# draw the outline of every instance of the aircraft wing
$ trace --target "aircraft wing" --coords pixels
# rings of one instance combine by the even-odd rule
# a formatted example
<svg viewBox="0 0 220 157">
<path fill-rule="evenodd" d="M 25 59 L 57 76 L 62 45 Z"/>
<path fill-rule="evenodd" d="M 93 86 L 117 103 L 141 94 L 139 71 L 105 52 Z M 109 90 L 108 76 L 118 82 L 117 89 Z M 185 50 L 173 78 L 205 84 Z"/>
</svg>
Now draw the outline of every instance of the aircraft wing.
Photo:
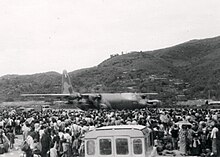
<svg viewBox="0 0 220 157">
<path fill-rule="evenodd" d="M 144 96 L 147 95 L 158 95 L 158 93 L 136 93 L 136 94 Z"/>
<path fill-rule="evenodd" d="M 79 97 L 78 94 L 21 94 L 21 96 L 26 97 L 62 97 L 66 98 L 64 97 L 69 98 L 67 97 L 71 98 L 75 98 Z"/>
<path fill-rule="evenodd" d="M 84 94 L 79 94 L 78 98 L 79 97 L 84 98 L 90 97 L 95 98 L 100 98 L 102 95 L 102 93 L 82 93 Z M 134 93 L 137 95 L 145 97 L 152 95 L 158 95 L 158 93 Z"/>
</svg>

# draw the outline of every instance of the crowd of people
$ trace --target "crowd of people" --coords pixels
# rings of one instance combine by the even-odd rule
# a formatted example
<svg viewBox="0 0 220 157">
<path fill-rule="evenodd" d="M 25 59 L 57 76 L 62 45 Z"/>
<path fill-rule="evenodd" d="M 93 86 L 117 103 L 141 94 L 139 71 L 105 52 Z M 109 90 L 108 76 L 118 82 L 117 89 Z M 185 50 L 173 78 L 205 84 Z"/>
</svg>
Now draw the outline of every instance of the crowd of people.
<svg viewBox="0 0 220 157">
<path fill-rule="evenodd" d="M 23 143 L 21 147 L 27 157 L 32 157 L 36 155 L 43 157 L 67 157 L 84 156 L 84 134 L 99 127 L 113 125 L 143 125 L 148 127 L 153 131 L 154 139 L 154 143 L 157 148 L 158 154 L 163 155 L 164 149 L 168 152 L 175 150 L 179 150 L 183 155 L 202 156 L 219 156 L 220 152 L 220 113 L 218 110 L 200 109 L 152 109 L 144 108 L 146 109 L 128 110 L 91 110 L 87 111 L 75 110 L 48 110 L 43 112 L 34 110 L 27 112 L 19 111 L 15 109 L 9 112 L 7 108 L 3 110 L 0 115 L 0 154 L 1 152 L 1 146 L 5 153 L 6 152 L 14 147 L 15 136 L 21 134 L 23 135 Z"/>
</svg>

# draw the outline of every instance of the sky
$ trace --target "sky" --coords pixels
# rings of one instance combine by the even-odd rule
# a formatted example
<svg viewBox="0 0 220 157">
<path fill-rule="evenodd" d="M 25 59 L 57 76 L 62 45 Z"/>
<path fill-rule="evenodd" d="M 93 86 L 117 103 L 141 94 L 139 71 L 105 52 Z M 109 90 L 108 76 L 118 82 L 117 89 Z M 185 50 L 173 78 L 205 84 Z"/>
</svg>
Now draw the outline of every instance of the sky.
<svg viewBox="0 0 220 157">
<path fill-rule="evenodd" d="M 220 35 L 220 0 L 0 0 L 0 76 L 8 74 L 31 74 L 51 71 L 55 71 L 61 73 L 64 68 L 70 71 L 95 66 L 109 58 L 111 54 L 115 54 L 123 52 L 127 53 L 131 51 L 143 51 L 154 50 L 172 46 L 181 43 L 194 39 L 200 39 L 214 37 Z"/>
</svg>

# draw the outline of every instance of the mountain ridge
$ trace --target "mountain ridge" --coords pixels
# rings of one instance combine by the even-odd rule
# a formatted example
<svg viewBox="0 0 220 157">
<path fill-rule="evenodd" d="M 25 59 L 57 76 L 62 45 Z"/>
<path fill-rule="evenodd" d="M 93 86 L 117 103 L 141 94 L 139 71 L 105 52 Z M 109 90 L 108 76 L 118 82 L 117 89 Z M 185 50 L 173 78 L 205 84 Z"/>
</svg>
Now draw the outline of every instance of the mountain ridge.
<svg viewBox="0 0 220 157">
<path fill-rule="evenodd" d="M 75 71 L 69 72 L 74 88 L 79 92 L 158 92 L 161 99 L 170 102 L 176 100 L 178 95 L 185 95 L 187 99 L 204 98 L 208 98 L 208 92 L 210 96 L 210 90 L 213 98 L 220 99 L 220 36 L 212 38 L 191 40 L 187 42 L 166 48 L 150 51 L 136 51 L 120 55 L 112 56 L 94 67 L 80 69 Z M 8 100 L 15 100 L 20 99 L 19 95 L 22 93 L 59 93 L 61 84 L 61 74 L 54 72 L 49 72 L 30 75 L 9 75 L 0 77 L 0 100 L 4 101 Z M 184 84 L 183 87 L 176 86 L 176 84 Z"/>
</svg>

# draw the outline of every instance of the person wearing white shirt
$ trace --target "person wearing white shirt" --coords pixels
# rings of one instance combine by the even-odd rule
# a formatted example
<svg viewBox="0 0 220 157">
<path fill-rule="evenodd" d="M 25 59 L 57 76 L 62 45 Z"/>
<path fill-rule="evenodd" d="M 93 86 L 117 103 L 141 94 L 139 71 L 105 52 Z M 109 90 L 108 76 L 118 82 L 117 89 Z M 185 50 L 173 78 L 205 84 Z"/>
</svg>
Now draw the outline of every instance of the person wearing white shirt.
<svg viewBox="0 0 220 157">
<path fill-rule="evenodd" d="M 52 145 L 52 148 L 50 150 L 50 157 L 58 157 L 57 148 L 57 143 L 55 142 L 53 147 Z"/>
<path fill-rule="evenodd" d="M 30 149 L 33 149 L 34 147 L 34 140 L 32 136 L 30 135 L 28 135 L 26 141 L 30 147 Z"/>
<path fill-rule="evenodd" d="M 27 144 L 28 144 L 30 149 L 29 150 L 25 152 L 27 157 L 33 157 L 33 155 L 32 151 L 34 148 L 34 137 L 33 139 L 34 135 L 35 134 L 31 133 L 27 136 L 26 140 Z"/>
<path fill-rule="evenodd" d="M 27 137 L 29 132 L 31 129 L 29 128 L 30 124 L 29 126 L 28 122 L 25 122 L 22 128 L 23 134 L 23 140 L 25 141 Z"/>
<path fill-rule="evenodd" d="M 43 126 L 41 126 L 39 130 L 39 139 L 41 140 L 42 137 L 44 133 L 44 129 L 45 130 Z"/>
<path fill-rule="evenodd" d="M 71 147 L 72 138 L 69 133 L 71 131 L 68 129 L 66 129 L 65 133 L 63 135 L 63 141 L 64 141 L 62 145 L 63 146 L 63 150 L 64 154 L 63 157 L 70 157 L 71 153 L 70 149 L 71 151 L 70 145 Z"/>
<path fill-rule="evenodd" d="M 212 152 L 216 154 L 217 152 L 217 132 L 219 131 L 216 125 L 216 123 L 213 128 L 211 133 L 212 143 Z"/>
<path fill-rule="evenodd" d="M 3 128 L 5 123 L 6 122 L 2 119 L 0 122 L 0 128 Z"/>
<path fill-rule="evenodd" d="M 95 127 L 92 123 L 89 127 L 89 131 L 91 131 L 95 130 Z"/>
</svg>

